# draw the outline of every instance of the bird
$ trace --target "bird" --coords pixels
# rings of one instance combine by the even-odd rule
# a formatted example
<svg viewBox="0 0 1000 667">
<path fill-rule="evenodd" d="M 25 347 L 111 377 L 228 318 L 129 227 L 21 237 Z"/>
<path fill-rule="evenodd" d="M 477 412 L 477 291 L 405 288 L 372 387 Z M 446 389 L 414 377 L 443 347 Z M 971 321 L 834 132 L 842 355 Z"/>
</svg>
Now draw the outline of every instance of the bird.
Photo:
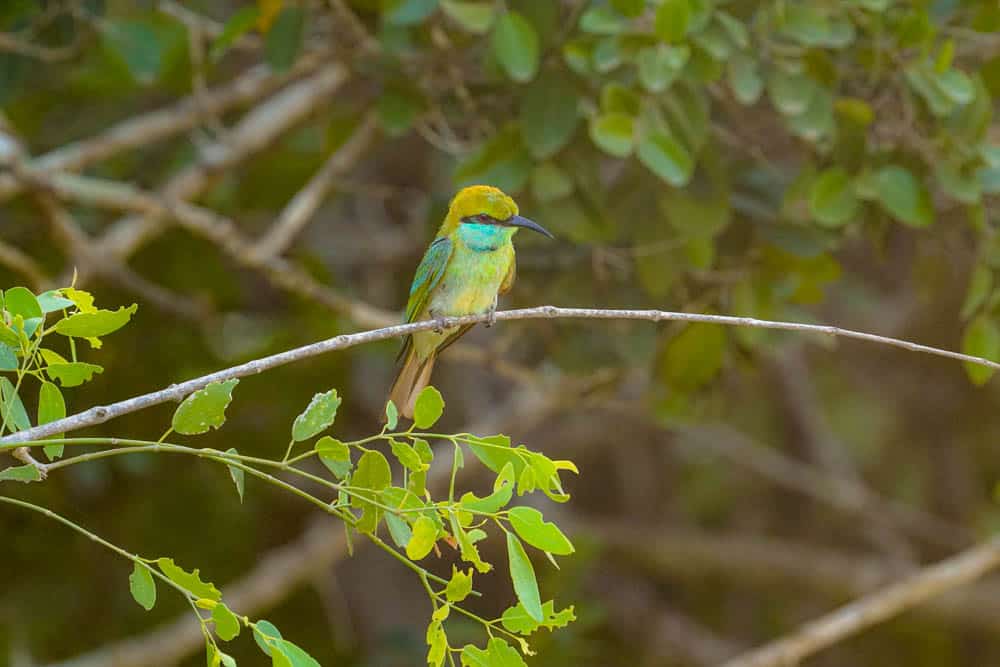
<svg viewBox="0 0 1000 667">
<path fill-rule="evenodd" d="M 556 238 L 538 223 L 521 216 L 514 200 L 498 188 L 487 185 L 473 185 L 461 189 L 451 200 L 447 214 L 416 270 L 410 289 L 404 321 L 408 323 L 424 320 L 488 313 L 487 327 L 493 325 L 499 296 L 510 290 L 515 280 L 515 252 L 511 239 L 520 228 L 530 229 L 552 239 Z M 474 325 L 468 324 L 454 327 L 439 326 L 433 330 L 421 331 L 405 337 L 398 359 L 402 361 L 388 397 L 402 416 L 412 420 L 416 397 L 428 385 L 437 356 Z"/>
</svg>

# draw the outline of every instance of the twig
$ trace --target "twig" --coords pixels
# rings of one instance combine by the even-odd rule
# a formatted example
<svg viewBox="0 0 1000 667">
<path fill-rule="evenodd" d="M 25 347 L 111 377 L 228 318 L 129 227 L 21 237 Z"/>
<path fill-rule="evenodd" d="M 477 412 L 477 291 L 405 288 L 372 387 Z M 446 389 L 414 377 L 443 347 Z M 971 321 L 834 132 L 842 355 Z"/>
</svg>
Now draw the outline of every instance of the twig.
<svg viewBox="0 0 1000 667">
<path fill-rule="evenodd" d="M 69 417 L 0 438 L 0 443 L 24 442 L 103 423 L 113 418 L 162 403 L 181 400 L 190 393 L 215 382 L 256 374 L 285 364 L 341 349 L 442 327 L 448 328 L 485 322 L 490 314 L 482 314 L 423 321 L 393 326 L 352 334 L 344 334 L 322 341 L 258 359 L 175 385 L 168 388 L 105 406 L 99 406 Z M 552 306 L 530 308 L 495 312 L 496 322 L 535 319 L 573 319 L 636 320 L 658 322 L 672 321 L 782 330 L 821 334 L 862 340 L 971 363 L 1000 370 L 1000 363 L 973 356 L 898 339 L 833 326 L 765 320 L 743 317 L 650 310 L 563 308 Z"/>
<path fill-rule="evenodd" d="M 306 226 L 333 186 L 335 179 L 353 168 L 370 145 L 376 133 L 377 124 L 373 114 L 368 114 L 347 141 L 332 154 L 323 165 L 283 209 L 278 219 L 255 245 L 253 251 L 262 260 L 282 254 Z"/>
<path fill-rule="evenodd" d="M 792 634 L 727 662 L 723 667 L 774 667 L 796 665 L 803 659 L 845 638 L 899 614 L 932 598 L 974 581 L 1000 565 L 1000 536 L 921 571 L 892 585 L 856 600 L 827 615 L 808 623 Z"/>
<path fill-rule="evenodd" d="M 47 63 L 52 63 L 67 60 L 77 53 L 79 47 L 77 40 L 67 46 L 50 47 L 20 40 L 15 35 L 8 33 L 0 33 L 0 52 L 9 52 L 37 59 Z"/>
</svg>

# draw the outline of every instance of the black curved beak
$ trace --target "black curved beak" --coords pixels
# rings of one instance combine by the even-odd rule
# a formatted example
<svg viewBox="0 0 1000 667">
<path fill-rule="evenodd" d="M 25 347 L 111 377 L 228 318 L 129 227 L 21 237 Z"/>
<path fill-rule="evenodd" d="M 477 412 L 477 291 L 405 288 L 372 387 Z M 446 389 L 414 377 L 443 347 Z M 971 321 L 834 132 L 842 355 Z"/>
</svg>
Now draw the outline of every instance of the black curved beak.
<svg viewBox="0 0 1000 667">
<path fill-rule="evenodd" d="M 555 238 L 549 231 L 537 223 L 527 218 L 517 215 L 503 221 L 503 225 L 521 227 L 530 229 L 554 240 Z"/>
</svg>

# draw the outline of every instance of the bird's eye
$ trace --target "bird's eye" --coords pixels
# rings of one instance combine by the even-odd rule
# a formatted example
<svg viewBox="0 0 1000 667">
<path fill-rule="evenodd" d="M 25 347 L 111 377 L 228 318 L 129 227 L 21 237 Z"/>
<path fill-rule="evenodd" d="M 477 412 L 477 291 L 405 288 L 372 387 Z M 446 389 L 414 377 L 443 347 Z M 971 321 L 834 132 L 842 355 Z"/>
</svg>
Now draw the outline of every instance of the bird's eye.
<svg viewBox="0 0 1000 667">
<path fill-rule="evenodd" d="M 486 223 L 490 222 L 490 218 L 491 217 L 486 214 L 480 214 L 476 216 L 477 220 L 482 223 Z"/>
</svg>

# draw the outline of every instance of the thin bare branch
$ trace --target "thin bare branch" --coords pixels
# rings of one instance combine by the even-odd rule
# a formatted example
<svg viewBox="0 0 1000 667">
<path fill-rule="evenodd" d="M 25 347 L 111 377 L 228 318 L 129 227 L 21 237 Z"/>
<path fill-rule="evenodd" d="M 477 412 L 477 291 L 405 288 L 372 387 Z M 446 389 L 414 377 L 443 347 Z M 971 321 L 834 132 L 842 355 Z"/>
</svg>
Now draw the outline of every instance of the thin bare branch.
<svg viewBox="0 0 1000 667">
<path fill-rule="evenodd" d="M 351 169 L 360 159 L 371 143 L 376 134 L 377 124 L 373 114 L 368 114 L 347 141 L 331 155 L 323 165 L 283 209 L 278 219 L 255 245 L 254 251 L 262 259 L 278 256 L 284 252 L 305 227 L 333 187 L 336 179 Z"/>
<path fill-rule="evenodd" d="M 723 667 L 776 667 L 796 665 L 802 660 L 852 635 L 895 616 L 933 598 L 974 581 L 1000 565 L 1000 536 L 927 568 L 892 585 L 856 600 L 827 615 L 808 623 L 790 635 L 726 662 Z"/>
<path fill-rule="evenodd" d="M 182 400 L 185 396 L 214 382 L 252 375 L 296 361 L 363 344 L 430 330 L 484 322 L 490 314 L 482 314 L 423 321 L 393 326 L 352 334 L 344 334 L 322 341 L 254 360 L 160 390 L 105 406 L 98 406 L 69 417 L 0 438 L 0 443 L 20 443 L 103 423 L 113 418 L 167 402 Z M 499 311 L 495 315 L 496 321 L 544 319 L 631 320 L 658 322 L 673 321 L 691 323 L 701 323 L 792 331 L 855 339 L 967 362 L 999 370 L 1000 363 L 981 358 L 898 339 L 833 326 L 766 320 L 744 317 L 650 310 L 564 308 L 552 306 L 541 306 L 533 308 Z"/>
</svg>

